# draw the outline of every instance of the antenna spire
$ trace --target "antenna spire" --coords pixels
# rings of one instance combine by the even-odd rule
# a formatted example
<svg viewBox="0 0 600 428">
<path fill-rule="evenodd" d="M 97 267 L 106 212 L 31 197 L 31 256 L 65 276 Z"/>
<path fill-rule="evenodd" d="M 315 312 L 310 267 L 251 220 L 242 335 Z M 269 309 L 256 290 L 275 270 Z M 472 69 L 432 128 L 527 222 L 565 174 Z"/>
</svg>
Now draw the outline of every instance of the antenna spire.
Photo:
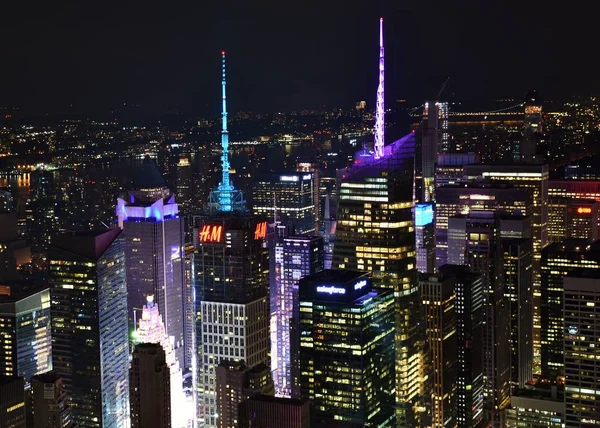
<svg viewBox="0 0 600 428">
<path fill-rule="evenodd" d="M 375 159 L 383 158 L 384 154 L 384 116 L 385 112 L 384 103 L 384 55 L 383 32 L 383 18 L 380 18 L 379 51 L 379 83 L 377 92 L 376 111 L 376 120 L 374 133 L 375 137 L 374 145 Z"/>
</svg>

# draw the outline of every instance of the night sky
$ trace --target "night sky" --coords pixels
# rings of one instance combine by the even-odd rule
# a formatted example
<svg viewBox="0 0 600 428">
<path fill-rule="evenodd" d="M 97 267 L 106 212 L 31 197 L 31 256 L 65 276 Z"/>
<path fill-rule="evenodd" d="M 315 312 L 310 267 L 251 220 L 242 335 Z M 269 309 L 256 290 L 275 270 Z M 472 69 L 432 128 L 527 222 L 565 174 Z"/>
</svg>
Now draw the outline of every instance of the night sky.
<svg viewBox="0 0 600 428">
<path fill-rule="evenodd" d="M 405 98 L 414 105 L 435 96 L 446 77 L 451 76 L 445 98 L 482 103 L 505 97 L 523 98 L 528 89 L 537 88 L 545 99 L 563 99 L 575 95 L 591 95 L 599 92 L 597 16 L 600 8 L 597 2 L 488 1 L 364 0 L 278 0 L 209 0 L 150 2 L 50 1 L 3 1 L 0 30 L 0 106 L 18 105 L 26 111 L 53 112 L 65 110 L 85 112 L 105 111 L 128 102 L 153 112 L 179 111 L 213 115 L 219 108 L 220 50 L 227 50 L 230 110 L 274 111 L 325 106 L 349 106 L 362 99 L 373 106 L 377 81 L 378 16 L 384 15 L 386 31 L 386 101 L 389 105 L 396 99 Z"/>
</svg>

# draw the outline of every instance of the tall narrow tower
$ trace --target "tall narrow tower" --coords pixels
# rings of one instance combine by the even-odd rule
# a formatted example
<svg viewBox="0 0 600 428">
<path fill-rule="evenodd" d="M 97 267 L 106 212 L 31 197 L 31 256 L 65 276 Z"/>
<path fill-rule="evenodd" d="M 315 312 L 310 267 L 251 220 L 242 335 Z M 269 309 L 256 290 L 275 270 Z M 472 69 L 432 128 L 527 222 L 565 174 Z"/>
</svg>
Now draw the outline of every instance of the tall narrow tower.
<svg viewBox="0 0 600 428">
<path fill-rule="evenodd" d="M 380 47 L 379 52 L 379 83 L 377 93 L 376 110 L 376 114 L 374 150 L 376 159 L 382 158 L 384 155 L 384 79 L 384 56 L 383 33 L 383 18 L 380 18 L 380 32 L 379 43 Z"/>
<path fill-rule="evenodd" d="M 222 169 L 222 178 L 221 182 L 217 188 L 212 190 L 209 199 L 209 207 L 210 211 L 230 212 L 243 209 L 244 203 L 242 192 L 234 188 L 230 181 L 230 175 L 229 153 L 229 139 L 227 123 L 227 109 L 226 86 L 225 57 L 225 51 L 222 51 L 222 124 L 221 139 L 222 153 L 221 157 Z"/>
</svg>

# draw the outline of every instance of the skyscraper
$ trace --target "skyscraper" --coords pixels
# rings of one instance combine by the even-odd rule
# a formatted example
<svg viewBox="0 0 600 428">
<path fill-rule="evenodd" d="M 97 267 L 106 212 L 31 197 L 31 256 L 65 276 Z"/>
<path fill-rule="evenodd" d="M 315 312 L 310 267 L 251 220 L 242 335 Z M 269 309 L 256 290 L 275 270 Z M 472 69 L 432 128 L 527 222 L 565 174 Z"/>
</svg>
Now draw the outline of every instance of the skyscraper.
<svg viewBox="0 0 600 428">
<path fill-rule="evenodd" d="M 22 428 L 26 428 L 26 413 L 24 387 L 24 382 L 22 377 L 14 376 L 0 376 L 0 427 Z"/>
<path fill-rule="evenodd" d="M 125 248 L 125 260 L 127 279 L 129 327 L 132 333 L 135 329 L 148 295 L 153 295 L 161 311 L 168 335 L 172 338 L 174 350 L 178 361 L 185 369 L 191 360 L 191 344 L 185 344 L 185 330 L 192 327 L 186 325 L 185 309 L 186 295 L 183 246 L 183 223 L 178 213 L 178 206 L 173 195 L 167 189 L 161 174 L 150 157 L 146 157 L 141 168 L 138 169 L 134 182 L 134 190 L 129 193 L 127 200 L 119 198 L 117 204 L 117 215 L 120 228 L 124 230 Z"/>
<path fill-rule="evenodd" d="M 242 421 L 241 426 L 247 426 L 255 428 L 285 427 L 288 428 L 311 428 L 310 404 L 308 400 L 299 400 L 275 397 L 264 395 L 259 395 L 250 398 L 243 403 L 240 409 Z"/>
<path fill-rule="evenodd" d="M 253 213 L 267 217 L 271 221 L 289 222 L 295 227 L 298 234 L 315 232 L 315 220 L 317 216 L 315 197 L 315 175 L 310 172 L 292 172 L 283 174 L 265 173 L 257 175 L 253 187 Z"/>
<path fill-rule="evenodd" d="M 548 208 L 548 230 L 549 242 L 560 242 L 569 238 L 580 238 L 587 239 L 591 241 L 598 239 L 598 203 L 594 200 L 589 200 L 575 199 L 563 197 L 549 197 Z"/>
<path fill-rule="evenodd" d="M 421 155 L 422 193 L 416 196 L 422 202 L 430 202 L 435 201 L 435 167 L 438 157 L 438 153 L 448 153 L 450 150 L 449 144 L 448 121 L 448 104 L 444 102 L 431 101 L 424 104 L 423 119 L 421 131 Z"/>
<path fill-rule="evenodd" d="M 2 284 L 5 291 L 0 297 L 0 345 L 3 351 L 0 355 L 0 374 L 4 376 L 20 376 L 24 378 L 26 388 L 30 387 L 30 380 L 32 376 L 52 370 L 52 342 L 50 314 L 50 290 L 45 286 L 40 286 L 30 283 L 14 282 Z"/>
<path fill-rule="evenodd" d="M 563 339 L 565 328 L 563 277 L 576 268 L 600 269 L 600 242 L 591 243 L 584 239 L 578 239 L 572 238 L 559 243 L 553 243 L 542 250 L 542 257 L 541 270 L 542 276 L 541 299 L 541 317 L 542 321 L 541 338 L 541 373 L 543 378 L 553 380 L 563 377 L 565 373 Z"/>
<path fill-rule="evenodd" d="M 536 90 L 528 92 L 524 105 L 525 106 L 524 117 L 523 134 L 518 152 L 518 156 L 517 160 L 526 163 L 541 163 L 543 157 L 538 154 L 538 143 L 540 139 L 542 130 L 542 104 Z"/>
<path fill-rule="evenodd" d="M 171 422 L 170 371 L 166 361 L 165 353 L 160 344 L 154 343 L 143 343 L 135 345 L 132 357 L 130 372 L 131 428 L 172 428 Z"/>
<path fill-rule="evenodd" d="M 68 402 L 68 397 L 64 389 L 62 378 L 55 373 L 51 372 L 40 374 L 31 378 L 32 394 L 33 420 L 33 428 L 69 428 L 73 427 L 71 407 Z"/>
<path fill-rule="evenodd" d="M 479 428 L 483 426 L 484 419 L 483 380 L 483 326 L 484 284 L 482 275 L 471 272 L 467 266 L 461 265 L 444 265 L 439 270 L 444 280 L 453 280 L 455 293 L 456 341 L 457 346 L 456 355 L 456 423 L 458 428 Z"/>
<path fill-rule="evenodd" d="M 317 423 L 340 423 L 347 427 L 378 426 L 393 426 L 395 417 L 394 406 L 394 301 L 392 290 L 374 290 L 368 274 L 343 270 L 325 270 L 300 280 L 299 342 L 293 345 L 299 347 L 299 382 L 302 398 L 310 400 L 313 404 Z"/>
<path fill-rule="evenodd" d="M 423 301 L 427 331 L 430 349 L 432 355 L 433 391 L 433 404 L 432 411 L 433 427 L 451 427 L 456 426 L 457 348 L 457 336 L 456 297 L 455 280 L 451 277 L 446 278 L 441 275 L 435 276 L 422 275 L 420 279 L 421 295 Z"/>
<path fill-rule="evenodd" d="M 435 234 L 433 214 L 433 204 L 417 204 L 415 207 L 415 222 L 417 262 L 417 270 L 421 273 L 433 273 L 435 265 Z"/>
<path fill-rule="evenodd" d="M 81 234 L 61 235 L 55 238 L 49 252 L 51 295 L 53 366 L 55 372 L 63 378 L 64 386 L 73 406 L 73 419 L 82 427 L 121 427 L 129 422 L 129 398 L 127 310 L 127 296 L 125 266 L 125 242 L 120 228 L 106 231 Z"/>
<path fill-rule="evenodd" d="M 564 307 L 565 311 L 564 320 L 565 324 L 564 337 L 565 393 L 565 427 L 570 428 L 580 428 L 600 425 L 600 408 L 598 401 L 600 386 L 600 369 L 598 363 L 598 344 L 600 340 L 600 270 L 596 269 L 591 270 L 577 269 L 564 278 Z"/>
<path fill-rule="evenodd" d="M 292 336 L 298 332 L 292 330 L 292 318 L 298 319 L 299 313 L 299 306 L 298 285 L 301 278 L 317 273 L 323 269 L 323 238 L 315 236 L 294 236 L 283 239 L 282 262 L 279 267 L 281 274 L 278 281 L 272 284 L 271 303 L 273 307 L 271 325 L 271 337 L 275 339 L 271 341 L 271 367 L 273 371 L 276 393 L 279 396 L 290 398 L 292 394 L 293 383 L 292 374 L 292 362 L 297 356 L 291 355 Z"/>
<path fill-rule="evenodd" d="M 194 252 L 192 256 L 192 278 L 194 289 L 197 352 L 198 416 L 201 423 L 208 427 L 217 427 L 218 415 L 216 391 L 216 368 L 223 361 L 243 361 L 249 368 L 262 364 L 268 365 L 269 329 L 269 253 L 265 240 L 267 233 L 267 222 L 265 218 L 246 214 L 243 196 L 240 191 L 234 188 L 229 178 L 229 168 L 225 68 L 225 53 L 222 52 L 223 69 L 222 92 L 223 111 L 222 116 L 222 182 L 211 193 L 208 204 L 209 214 L 197 218 L 194 240 Z"/>
</svg>

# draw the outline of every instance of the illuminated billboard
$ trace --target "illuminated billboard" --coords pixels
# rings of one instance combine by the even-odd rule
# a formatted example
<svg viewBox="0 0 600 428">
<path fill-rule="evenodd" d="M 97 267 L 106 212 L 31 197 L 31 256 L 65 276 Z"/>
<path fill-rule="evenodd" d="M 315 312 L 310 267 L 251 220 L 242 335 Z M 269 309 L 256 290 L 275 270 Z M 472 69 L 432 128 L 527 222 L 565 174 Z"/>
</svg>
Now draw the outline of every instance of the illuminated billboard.
<svg viewBox="0 0 600 428">
<path fill-rule="evenodd" d="M 265 221 L 257 224 L 255 229 L 254 238 L 256 240 L 260 239 L 264 239 L 266 237 L 267 227 L 267 222 Z"/>
<path fill-rule="evenodd" d="M 202 226 L 199 232 L 199 242 L 221 242 L 222 238 L 222 234 L 223 226 L 221 225 L 214 225 L 206 224 Z"/>
</svg>

